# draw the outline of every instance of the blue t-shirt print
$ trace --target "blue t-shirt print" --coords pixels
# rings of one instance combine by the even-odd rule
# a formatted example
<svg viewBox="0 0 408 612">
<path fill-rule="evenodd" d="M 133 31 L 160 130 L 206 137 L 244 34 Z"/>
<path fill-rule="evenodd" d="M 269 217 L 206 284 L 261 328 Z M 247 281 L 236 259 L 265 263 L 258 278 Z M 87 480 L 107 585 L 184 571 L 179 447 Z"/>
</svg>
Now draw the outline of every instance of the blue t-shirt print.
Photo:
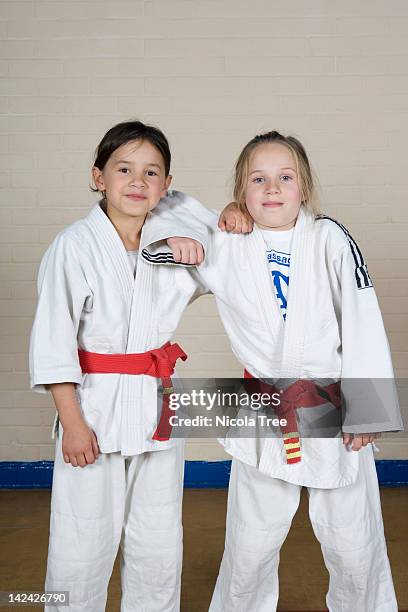
<svg viewBox="0 0 408 612">
<path fill-rule="evenodd" d="M 286 320 L 287 303 L 287 299 L 286 297 L 289 284 L 289 276 L 285 275 L 278 270 L 272 270 L 273 283 L 276 291 L 276 296 L 282 312 L 283 319 Z"/>
</svg>

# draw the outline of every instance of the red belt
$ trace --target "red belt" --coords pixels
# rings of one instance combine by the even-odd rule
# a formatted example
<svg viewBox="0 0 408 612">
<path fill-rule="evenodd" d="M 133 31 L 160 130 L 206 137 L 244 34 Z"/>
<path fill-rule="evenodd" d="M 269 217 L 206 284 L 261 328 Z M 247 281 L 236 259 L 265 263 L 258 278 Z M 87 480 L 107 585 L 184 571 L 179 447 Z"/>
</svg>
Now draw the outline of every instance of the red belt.
<svg viewBox="0 0 408 612">
<path fill-rule="evenodd" d="M 138 375 L 142 374 L 161 379 L 163 390 L 162 410 L 160 420 L 152 438 L 159 441 L 165 441 L 169 440 L 172 428 L 169 421 L 170 417 L 175 411 L 169 407 L 169 396 L 174 391 L 171 379 L 176 362 L 180 357 L 184 362 L 188 357 L 178 344 L 168 342 L 160 348 L 148 351 L 144 353 L 126 354 L 103 354 L 90 352 L 78 349 L 79 360 L 82 372 L 91 374 L 100 373 L 113 373 Z"/>
<path fill-rule="evenodd" d="M 277 387 L 263 382 L 258 379 L 254 379 L 250 373 L 244 370 L 244 378 L 250 378 L 256 381 L 257 392 L 270 394 L 279 393 L 280 397 L 280 404 L 275 408 L 278 418 L 286 420 L 286 425 L 281 425 L 286 454 L 287 464 L 301 462 L 301 457 L 300 438 L 298 430 L 296 415 L 296 409 L 301 407 L 303 408 L 314 407 L 328 403 L 330 403 L 340 410 L 341 404 L 340 382 L 333 383 L 325 387 L 320 386 L 309 380 L 298 380 L 287 388 L 281 393 Z"/>
</svg>

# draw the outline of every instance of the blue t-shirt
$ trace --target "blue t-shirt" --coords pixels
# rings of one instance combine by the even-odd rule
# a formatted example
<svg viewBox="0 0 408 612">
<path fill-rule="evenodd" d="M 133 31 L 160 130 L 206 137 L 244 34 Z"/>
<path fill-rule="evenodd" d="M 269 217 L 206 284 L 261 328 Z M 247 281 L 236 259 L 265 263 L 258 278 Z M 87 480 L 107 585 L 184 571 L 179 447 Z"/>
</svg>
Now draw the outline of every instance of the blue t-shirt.
<svg viewBox="0 0 408 612">
<path fill-rule="evenodd" d="M 286 319 L 287 303 L 287 297 L 289 282 L 290 258 L 291 244 L 294 228 L 282 231 L 268 230 L 261 230 L 266 244 L 266 258 L 268 267 L 270 271 L 276 297 L 284 320 Z"/>
</svg>

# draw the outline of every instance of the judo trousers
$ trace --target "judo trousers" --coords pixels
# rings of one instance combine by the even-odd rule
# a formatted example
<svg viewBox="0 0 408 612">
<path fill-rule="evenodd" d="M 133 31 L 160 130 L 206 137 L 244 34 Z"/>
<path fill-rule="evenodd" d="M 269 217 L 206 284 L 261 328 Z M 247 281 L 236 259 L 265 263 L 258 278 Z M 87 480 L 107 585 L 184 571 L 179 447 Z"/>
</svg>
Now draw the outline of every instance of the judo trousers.
<svg viewBox="0 0 408 612">
<path fill-rule="evenodd" d="M 121 612 L 178 612 L 180 608 L 180 591 L 182 556 L 182 524 L 181 520 L 184 460 L 184 446 L 180 444 L 167 450 L 144 453 L 140 455 L 125 457 L 119 453 L 101 454 L 95 463 L 82 468 L 75 468 L 63 461 L 60 436 L 58 440 L 54 470 L 51 510 L 49 547 L 46 584 L 46 591 L 69 591 L 70 605 L 63 607 L 45 607 L 46 612 L 104 612 L 106 603 L 108 585 L 119 546 L 121 551 L 121 585 L 122 589 Z"/>
<path fill-rule="evenodd" d="M 323 556 L 330 578 L 326 603 L 330 612 L 398 612 L 384 535 L 378 483 L 372 450 L 370 446 L 360 450 L 361 460 L 357 480 L 351 485 L 334 489 L 309 488 L 309 513 L 314 532 L 321 545 Z M 299 505 L 301 486 L 266 476 L 257 469 L 233 458 L 229 488 L 225 549 L 209 612 L 274 612 L 277 607 L 279 590 L 278 583 L 279 552 L 291 525 L 292 519 Z"/>
</svg>

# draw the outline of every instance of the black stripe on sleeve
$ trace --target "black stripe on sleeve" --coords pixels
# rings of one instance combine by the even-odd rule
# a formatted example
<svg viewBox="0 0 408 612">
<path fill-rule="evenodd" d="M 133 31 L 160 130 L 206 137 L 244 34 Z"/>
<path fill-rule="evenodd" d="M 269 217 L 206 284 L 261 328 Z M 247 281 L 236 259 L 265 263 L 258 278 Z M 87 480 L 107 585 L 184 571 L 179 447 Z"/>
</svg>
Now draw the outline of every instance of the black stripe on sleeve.
<svg viewBox="0 0 408 612">
<path fill-rule="evenodd" d="M 187 264 L 180 262 L 175 261 L 172 253 L 163 252 L 154 254 L 150 252 L 143 248 L 141 255 L 144 259 L 150 263 L 159 264 L 170 264 L 186 266 L 190 266 L 194 267 L 196 264 Z"/>
<path fill-rule="evenodd" d="M 365 289 L 373 286 L 361 251 L 356 242 L 346 228 L 336 220 L 326 215 L 317 215 L 315 220 L 325 219 L 335 223 L 343 232 L 346 236 L 348 240 L 355 264 L 355 277 L 358 290 L 359 289 Z"/>
</svg>

